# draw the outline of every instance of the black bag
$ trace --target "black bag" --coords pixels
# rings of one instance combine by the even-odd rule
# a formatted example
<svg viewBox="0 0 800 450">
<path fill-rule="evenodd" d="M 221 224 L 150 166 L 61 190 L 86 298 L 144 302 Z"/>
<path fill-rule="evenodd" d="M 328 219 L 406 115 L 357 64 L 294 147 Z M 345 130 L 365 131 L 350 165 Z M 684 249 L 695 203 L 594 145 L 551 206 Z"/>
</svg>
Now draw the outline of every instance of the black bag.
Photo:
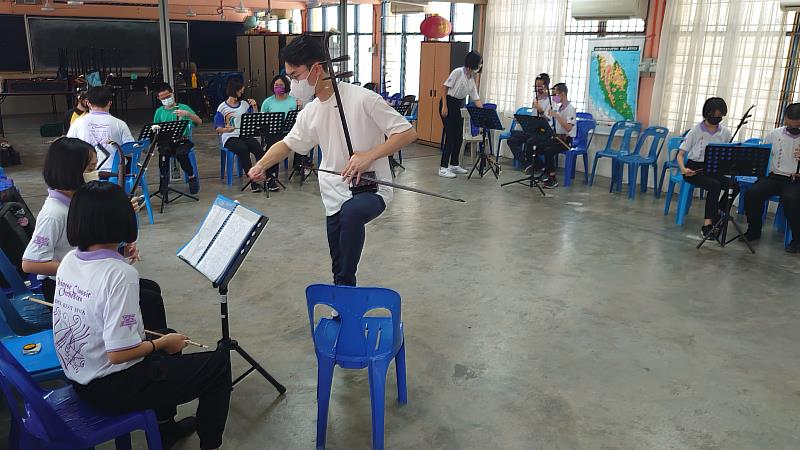
<svg viewBox="0 0 800 450">
<path fill-rule="evenodd" d="M 35 227 L 35 218 L 14 185 L 0 192 L 0 248 L 6 255 L 19 272 L 23 279 L 27 279 L 27 275 L 22 271 L 21 266 L 22 257 L 27 246 L 32 237 Z M 10 286 L 0 274 L 0 287 L 5 288 Z"/>
<path fill-rule="evenodd" d="M 7 144 L 0 144 L 0 167 L 7 167 L 21 164 L 21 158 L 19 153 L 11 146 Z"/>
</svg>

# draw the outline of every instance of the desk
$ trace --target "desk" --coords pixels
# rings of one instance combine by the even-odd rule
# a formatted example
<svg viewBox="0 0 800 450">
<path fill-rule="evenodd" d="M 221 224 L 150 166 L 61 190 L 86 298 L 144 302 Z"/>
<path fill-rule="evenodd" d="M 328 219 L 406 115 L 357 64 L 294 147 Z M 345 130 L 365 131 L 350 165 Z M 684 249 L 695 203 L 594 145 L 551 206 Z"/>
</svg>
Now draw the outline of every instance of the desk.
<svg viewBox="0 0 800 450">
<path fill-rule="evenodd" d="M 75 99 L 73 91 L 56 91 L 52 92 L 0 92 L 0 136 L 5 137 L 2 113 L 2 105 L 7 97 L 36 96 L 51 96 L 52 113 L 57 115 L 56 96 L 64 95 L 66 99 L 67 110 L 71 109 L 74 105 Z"/>
</svg>

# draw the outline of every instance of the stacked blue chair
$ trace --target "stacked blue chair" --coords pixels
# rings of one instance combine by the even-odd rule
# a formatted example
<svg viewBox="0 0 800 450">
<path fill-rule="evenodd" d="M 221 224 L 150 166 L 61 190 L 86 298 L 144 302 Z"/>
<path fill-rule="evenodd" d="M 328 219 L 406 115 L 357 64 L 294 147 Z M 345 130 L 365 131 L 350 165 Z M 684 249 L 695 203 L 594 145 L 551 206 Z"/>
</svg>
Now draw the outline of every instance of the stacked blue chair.
<svg viewBox="0 0 800 450">
<path fill-rule="evenodd" d="M 496 163 L 499 163 L 499 156 L 501 144 L 503 140 L 508 140 L 512 136 L 512 132 L 517 130 L 517 123 L 515 118 L 513 118 L 509 129 L 500 133 L 498 138 L 497 145 Z M 521 107 L 516 110 L 515 115 L 533 115 L 533 109 L 526 107 Z M 521 162 L 514 160 L 514 167 L 518 167 Z"/>
<path fill-rule="evenodd" d="M 575 176 L 576 171 L 577 157 L 582 156 L 584 168 L 585 181 L 588 185 L 589 176 L 588 163 L 588 150 L 591 144 L 596 126 L 596 122 L 592 119 L 583 118 L 579 117 L 576 124 L 577 127 L 576 136 L 572 143 L 572 149 L 565 151 L 565 163 L 564 186 L 570 186 Z M 578 113 L 581 114 L 589 114 L 587 113 Z"/>
<path fill-rule="evenodd" d="M 617 192 L 621 190 L 622 181 L 625 165 L 628 164 L 628 180 L 629 186 L 628 197 L 634 200 L 636 190 L 637 174 L 641 169 L 641 190 L 644 194 L 647 190 L 649 170 L 652 166 L 655 183 L 655 194 L 656 198 L 660 198 L 660 192 L 658 188 L 658 159 L 665 143 L 669 130 L 663 127 L 652 126 L 645 129 L 638 138 L 634 152 L 628 155 L 622 154 L 616 159 L 621 169 L 617 171 L 618 178 L 611 183 L 612 189 L 616 185 Z M 652 138 L 647 155 L 643 156 L 641 150 L 649 138 Z"/>
<path fill-rule="evenodd" d="M 50 391 L 42 390 L 20 364 L 4 347 L 0 345 L 0 386 L 7 401 L 12 418 L 9 435 L 9 449 L 14 450 L 69 450 L 91 448 L 104 442 L 115 440 L 117 450 L 131 449 L 130 432 L 138 430 L 145 430 L 149 450 L 162 450 L 161 440 L 155 413 L 151 410 L 115 416 L 105 415 L 95 410 L 78 398 L 71 385 Z M 17 397 L 23 402 L 25 408 L 18 408 Z"/>
<path fill-rule="evenodd" d="M 0 250 L 0 273 L 10 286 L 11 294 L 9 299 L 5 294 L 0 293 L 0 310 L 6 322 L 16 335 L 26 335 L 52 328 L 52 310 L 46 306 L 32 302 L 26 299 L 34 296 L 33 292 L 27 287 L 15 268 L 2 250 Z"/>
<path fill-rule="evenodd" d="M 317 393 L 318 407 L 316 448 L 325 449 L 328 408 L 335 364 L 347 369 L 368 369 L 372 415 L 372 445 L 374 449 L 384 449 L 384 404 L 386 376 L 390 362 L 394 359 L 397 379 L 398 403 L 407 404 L 405 353 L 400 296 L 392 290 L 381 288 L 369 288 L 323 285 L 310 285 L 306 291 L 309 318 L 318 362 L 318 386 Z M 326 305 L 336 310 L 340 315 L 334 319 L 323 318 L 314 328 L 314 310 L 317 305 Z M 387 309 L 392 317 L 364 317 L 369 311 Z"/>
<path fill-rule="evenodd" d="M 678 168 L 677 159 L 677 155 L 680 148 L 680 145 L 683 141 L 683 137 L 676 136 L 667 140 L 668 155 L 667 162 L 666 160 L 662 169 L 660 179 L 656 188 L 660 194 L 663 190 L 664 182 L 667 171 L 673 168 Z"/>
<path fill-rule="evenodd" d="M 129 175 L 126 175 L 124 184 L 126 192 L 130 193 L 139 170 L 145 170 L 141 184 L 141 191 L 144 196 L 145 205 L 150 223 L 154 224 L 154 219 L 149 190 L 146 179 L 147 174 L 146 169 L 140 168 L 139 163 L 143 152 L 149 147 L 150 141 L 146 139 L 142 141 L 137 141 L 126 143 L 121 145 L 121 149 L 123 154 L 126 158 L 130 158 L 130 165 L 131 171 Z M 117 173 L 120 162 L 116 152 L 112 160 L 112 164 L 111 173 Z M 116 177 L 112 177 L 108 181 L 116 183 Z"/>
<path fill-rule="evenodd" d="M 613 125 L 604 149 L 595 153 L 591 175 L 589 181 L 589 186 L 593 185 L 598 161 L 601 158 L 612 158 L 612 180 L 616 179 L 616 172 L 618 168 L 616 161 L 618 157 L 631 152 L 631 142 L 634 133 L 639 134 L 642 129 L 641 123 L 632 121 L 618 121 Z M 623 134 L 619 148 L 614 148 L 613 142 L 618 132 L 623 132 Z"/>
</svg>

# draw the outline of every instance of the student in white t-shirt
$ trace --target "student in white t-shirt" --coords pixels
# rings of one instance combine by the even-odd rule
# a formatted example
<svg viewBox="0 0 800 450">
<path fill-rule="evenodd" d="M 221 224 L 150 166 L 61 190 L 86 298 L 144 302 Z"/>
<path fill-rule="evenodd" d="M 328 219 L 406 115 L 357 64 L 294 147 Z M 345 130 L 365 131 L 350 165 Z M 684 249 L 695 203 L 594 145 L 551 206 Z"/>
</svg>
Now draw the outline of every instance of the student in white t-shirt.
<svg viewBox="0 0 800 450">
<path fill-rule="evenodd" d="M 78 138 L 88 143 L 97 149 L 98 166 L 100 171 L 111 171 L 114 152 L 113 147 L 109 145 L 109 141 L 113 141 L 121 145 L 135 140 L 125 122 L 109 114 L 112 102 L 112 90 L 106 86 L 98 86 L 88 89 L 87 98 L 91 108 L 91 112 L 82 116 L 74 121 L 67 133 L 67 137 Z M 102 146 L 109 153 L 108 158 L 98 147 Z"/>
<path fill-rule="evenodd" d="M 115 184 L 96 181 L 86 184 L 75 192 L 67 221 L 67 238 L 77 248 L 66 255 L 58 267 L 53 312 L 53 334 L 57 355 L 66 376 L 79 396 L 94 407 L 111 414 L 154 409 L 159 420 L 162 440 L 166 449 L 196 429 L 202 449 L 216 449 L 220 447 L 227 417 L 231 388 L 229 351 L 222 350 L 181 355 L 181 351 L 187 344 L 187 336 L 165 330 L 166 336 L 147 341 L 144 331 L 147 318 L 138 303 L 139 292 L 138 273 L 116 250 L 120 242 L 135 242 L 137 238 L 136 218 L 123 189 Z M 176 406 L 199 399 L 196 417 L 174 422 Z"/>
<path fill-rule="evenodd" d="M 292 151 L 305 155 L 313 147 L 319 145 L 323 154 L 320 169 L 342 172 L 342 176 L 319 172 L 320 191 L 326 212 L 328 241 L 331 255 L 334 284 L 356 285 L 356 273 L 365 239 L 365 224 L 379 216 L 392 198 L 392 188 L 379 185 L 376 191 L 353 194 L 350 183 L 359 179 L 364 172 L 373 171 L 379 180 L 391 181 L 391 174 L 388 157 L 416 139 L 416 134 L 409 123 L 377 94 L 362 87 L 346 83 L 338 84 L 354 151 L 353 156 L 349 155 L 332 85 L 321 62 L 325 57 L 321 45 L 311 36 L 300 36 L 282 50 L 281 56 L 285 63 L 287 74 L 292 81 L 291 92 L 301 99 L 315 94 L 317 98 L 302 109 L 293 128 L 285 138 L 271 147 L 263 158 L 254 166 L 249 175 L 254 180 L 264 179 L 263 171 L 288 157 Z"/>
<path fill-rule="evenodd" d="M 559 83 L 553 86 L 551 100 L 553 106 L 544 110 L 544 116 L 550 120 L 551 124 L 555 124 L 554 130 L 557 138 L 546 144 L 537 146 L 535 150 L 536 155 L 544 157 L 544 175 L 542 179 L 544 189 L 552 189 L 558 186 L 556 175 L 556 159 L 559 154 L 566 151 L 577 133 L 577 110 L 570 102 L 568 98 L 568 89 L 565 83 Z"/>
<path fill-rule="evenodd" d="M 793 239 L 786 251 L 792 253 L 800 253 L 800 103 L 794 103 L 786 107 L 784 118 L 784 126 L 772 131 L 764 139 L 764 143 L 772 146 L 771 164 L 768 176 L 759 178 L 757 182 L 748 190 L 745 196 L 745 206 L 749 226 L 745 236 L 749 242 L 760 239 L 763 222 L 763 214 L 766 201 L 774 195 L 778 195 L 789 226 L 792 232 Z"/>
<path fill-rule="evenodd" d="M 221 135 L 221 141 L 224 147 L 237 155 L 239 163 L 244 171 L 248 172 L 252 166 L 250 156 L 251 152 L 257 160 L 263 156 L 264 152 L 259 141 L 254 137 L 240 137 L 241 116 L 247 113 L 258 112 L 258 106 L 254 99 L 241 100 L 245 89 L 241 80 L 233 78 L 228 81 L 226 88 L 228 99 L 218 106 L 214 119 L 215 130 Z M 262 188 L 254 181 L 251 185 L 251 192 L 260 192 Z"/>
<path fill-rule="evenodd" d="M 441 112 L 444 119 L 445 139 L 438 175 L 445 178 L 454 178 L 459 174 L 465 174 L 469 172 L 460 166 L 458 161 L 461 145 L 463 141 L 463 131 L 464 121 L 461 115 L 461 110 L 465 105 L 467 95 L 477 107 L 482 107 L 483 103 L 479 97 L 475 79 L 482 69 L 483 60 L 479 52 L 471 51 L 465 57 L 464 66 L 453 70 L 443 84 L 446 95 Z"/>
<path fill-rule="evenodd" d="M 705 152 L 708 144 L 717 143 L 728 143 L 732 136 L 731 131 L 720 123 L 727 114 L 727 105 L 722 98 L 713 97 L 706 100 L 702 109 L 703 121 L 689 130 L 681 145 L 676 159 L 685 180 L 694 185 L 707 191 L 705 208 L 704 223 L 701 229 L 701 237 L 717 238 L 713 225 L 720 217 L 720 204 L 726 203 L 729 187 L 728 179 L 718 175 L 701 173 L 705 166 Z M 735 198 L 736 192 L 731 198 Z"/>
</svg>

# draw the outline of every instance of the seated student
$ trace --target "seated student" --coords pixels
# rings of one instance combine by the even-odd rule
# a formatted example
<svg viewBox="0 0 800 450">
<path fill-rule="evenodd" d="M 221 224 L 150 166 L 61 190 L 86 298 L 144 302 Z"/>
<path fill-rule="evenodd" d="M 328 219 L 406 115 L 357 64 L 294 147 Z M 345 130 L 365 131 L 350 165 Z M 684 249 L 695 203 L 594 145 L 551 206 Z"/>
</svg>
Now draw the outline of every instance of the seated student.
<svg viewBox="0 0 800 450">
<path fill-rule="evenodd" d="M 533 142 L 525 146 L 525 152 L 523 152 L 523 145 L 529 142 L 530 136 L 523 130 L 512 130 L 511 135 L 507 142 L 510 149 L 516 160 L 521 162 L 523 167 L 527 169 L 532 163 L 532 152 Z M 547 73 L 540 73 L 535 80 L 535 96 L 532 103 L 532 108 L 538 116 L 543 116 L 546 110 L 552 106 L 552 102 L 548 93 L 550 78 Z"/>
<path fill-rule="evenodd" d="M 554 130 L 558 140 L 553 140 L 544 145 L 538 145 L 535 149 L 535 155 L 544 157 L 543 175 L 542 179 L 543 183 L 542 187 L 546 189 L 552 189 L 558 186 L 556 175 L 556 157 L 567 150 L 577 132 L 577 112 L 575 107 L 569 102 L 567 85 L 563 83 L 559 83 L 552 87 L 552 107 L 543 108 L 545 117 L 555 126 Z"/>
<path fill-rule="evenodd" d="M 800 103 L 794 103 L 786 107 L 783 127 L 776 129 L 766 136 L 763 143 L 772 145 L 772 154 L 769 176 L 761 177 L 747 192 L 745 196 L 745 206 L 749 226 L 745 236 L 748 240 L 753 241 L 760 239 L 763 220 L 763 214 L 765 203 L 772 195 L 779 195 L 781 204 L 793 237 L 787 251 L 791 253 L 800 253 Z"/>
<path fill-rule="evenodd" d="M 159 421 L 162 440 L 167 448 L 196 429 L 202 450 L 220 448 L 227 417 L 231 389 L 231 371 L 228 351 L 222 350 L 181 355 L 181 350 L 187 346 L 186 336 L 173 332 L 153 340 L 145 340 L 144 326 L 148 321 L 147 312 L 140 309 L 137 300 L 139 293 L 138 273 L 116 250 L 119 242 L 134 242 L 137 238 L 136 218 L 123 189 L 115 184 L 94 181 L 84 185 L 75 192 L 67 221 L 67 235 L 69 242 L 78 248 L 65 256 L 57 271 L 57 289 L 53 311 L 53 332 L 57 354 L 65 374 L 80 397 L 95 408 L 114 415 L 154 408 Z M 199 398 L 196 417 L 175 422 L 176 406 Z"/>
<path fill-rule="evenodd" d="M 720 218 L 719 206 L 727 201 L 729 184 L 727 178 L 716 175 L 710 175 L 702 173 L 704 166 L 706 145 L 714 143 L 728 143 L 733 135 L 727 127 L 720 124 L 727 113 L 727 106 L 723 98 L 713 97 L 706 100 L 702 109 L 703 121 L 692 128 L 687 134 L 681 144 L 677 158 L 677 162 L 685 180 L 690 183 L 707 191 L 704 220 L 701 230 L 702 237 L 717 238 L 712 233 L 713 224 Z M 684 163 L 684 156 L 688 156 L 688 161 Z"/>
<path fill-rule="evenodd" d="M 158 108 L 154 113 L 153 123 L 170 122 L 185 119 L 188 123 L 183 135 L 183 139 L 177 142 L 167 142 L 159 141 L 158 145 L 159 155 L 159 171 L 160 175 L 159 192 L 165 193 L 169 185 L 169 158 L 175 156 L 188 178 L 189 190 L 191 194 L 197 194 L 199 190 L 199 181 L 189 158 L 189 152 L 192 148 L 193 144 L 190 139 L 193 127 L 202 125 L 202 119 L 187 105 L 176 102 L 172 87 L 166 82 L 158 88 L 157 95 L 163 106 Z"/>
<path fill-rule="evenodd" d="M 48 188 L 48 196 L 37 218 L 32 238 L 23 254 L 22 269 L 28 273 L 37 274 L 42 283 L 42 289 L 45 299 L 49 302 L 53 301 L 56 286 L 55 275 L 62 260 L 73 247 L 69 243 L 67 237 L 67 222 L 68 212 L 74 192 L 88 181 L 97 180 L 96 154 L 92 146 L 78 139 L 65 137 L 56 140 L 50 146 L 44 162 L 43 176 Z M 140 291 L 140 307 L 147 312 L 148 321 L 144 325 L 149 329 L 166 328 L 166 315 L 159 285 L 152 280 L 142 279 L 139 281 Z M 139 258 L 135 243 L 131 241 L 125 249 L 133 263 Z"/>
<path fill-rule="evenodd" d="M 125 122 L 109 114 L 112 101 L 112 90 L 106 86 L 97 86 L 89 89 L 87 93 L 87 99 L 90 106 L 91 112 L 75 120 L 67 133 L 67 137 L 76 138 L 83 140 L 96 148 L 98 160 L 100 164 L 99 171 L 111 171 L 112 167 L 114 151 L 108 142 L 113 141 L 121 145 L 135 140 Z M 106 149 L 109 153 L 108 157 L 96 147 L 99 145 Z"/>
<path fill-rule="evenodd" d="M 259 141 L 253 137 L 240 137 L 241 115 L 257 111 L 257 105 L 254 99 L 249 99 L 245 102 L 240 100 L 244 92 L 244 85 L 240 79 L 230 79 L 226 87 L 227 100 L 220 104 L 214 118 L 215 130 L 220 133 L 223 146 L 237 155 L 240 165 L 246 174 L 252 166 L 250 156 L 251 152 L 257 160 L 265 154 Z M 260 192 L 261 188 L 257 183 L 251 182 L 251 192 Z"/>
<path fill-rule="evenodd" d="M 274 112 L 281 112 L 285 115 L 290 111 L 302 108 L 302 102 L 298 99 L 289 94 L 290 90 L 290 83 L 288 79 L 285 75 L 276 75 L 272 81 L 273 95 L 265 99 L 261 106 L 261 113 Z M 269 148 L 283 138 L 285 134 L 277 134 L 275 135 L 270 135 L 266 141 L 265 148 Z M 270 191 L 275 191 L 279 190 L 277 182 L 272 178 L 270 178 L 267 185 Z M 279 164 L 275 164 L 266 171 L 274 177 L 277 177 L 279 169 Z"/>
<path fill-rule="evenodd" d="M 86 97 L 86 93 L 82 92 L 77 95 L 76 104 L 73 108 L 69 110 L 65 113 L 63 125 L 63 132 L 66 134 L 74 121 L 83 115 L 88 113 L 90 108 Z"/>
</svg>

